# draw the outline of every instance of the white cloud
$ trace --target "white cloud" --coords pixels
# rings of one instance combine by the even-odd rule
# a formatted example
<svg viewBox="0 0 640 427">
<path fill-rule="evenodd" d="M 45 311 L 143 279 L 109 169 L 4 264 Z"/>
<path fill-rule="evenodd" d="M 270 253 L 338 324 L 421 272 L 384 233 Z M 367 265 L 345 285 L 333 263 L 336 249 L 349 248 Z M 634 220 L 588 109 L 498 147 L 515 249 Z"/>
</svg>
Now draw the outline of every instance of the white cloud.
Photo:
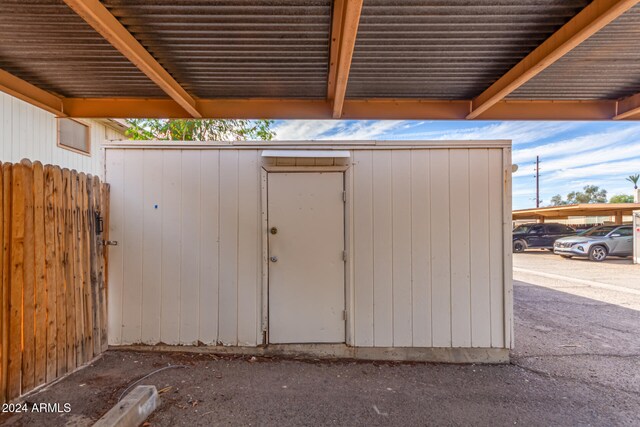
<svg viewBox="0 0 640 427">
<path fill-rule="evenodd" d="M 528 161 L 533 162 L 538 154 L 543 159 L 565 156 L 566 158 L 575 160 L 575 154 L 579 153 L 592 152 L 597 149 L 623 142 L 629 142 L 635 138 L 640 134 L 640 126 L 636 125 L 635 126 L 618 129 L 614 129 L 598 133 L 578 136 L 570 139 L 558 141 L 533 147 L 514 150 L 513 159 L 515 163 Z M 591 154 L 586 153 L 587 157 L 592 157 Z M 545 166 L 550 167 L 547 163 Z"/>
<path fill-rule="evenodd" d="M 640 157 L 632 159 L 582 166 L 573 167 L 559 170 L 550 175 L 548 179 L 551 181 L 566 180 L 594 177 L 608 177 L 617 176 L 622 182 L 626 176 L 637 172 L 640 168 Z"/>
<path fill-rule="evenodd" d="M 282 140 L 312 140 L 319 139 L 324 134 L 339 128 L 340 126 L 344 126 L 343 122 L 332 120 L 288 120 L 278 123 L 273 129 L 277 136 L 273 139 Z"/>
<path fill-rule="evenodd" d="M 276 135 L 275 140 L 366 140 L 377 139 L 390 132 L 397 129 L 412 127 L 412 123 L 405 121 L 349 121 L 327 120 L 288 120 L 278 123 L 274 128 Z"/>
<path fill-rule="evenodd" d="M 498 123 L 485 124 L 471 128 L 448 130 L 444 131 L 440 130 L 428 131 L 397 135 L 403 139 L 409 138 L 414 139 L 457 140 L 512 140 L 514 145 L 525 144 L 542 140 L 555 136 L 574 129 L 581 125 L 575 122 L 502 122 Z"/>
</svg>

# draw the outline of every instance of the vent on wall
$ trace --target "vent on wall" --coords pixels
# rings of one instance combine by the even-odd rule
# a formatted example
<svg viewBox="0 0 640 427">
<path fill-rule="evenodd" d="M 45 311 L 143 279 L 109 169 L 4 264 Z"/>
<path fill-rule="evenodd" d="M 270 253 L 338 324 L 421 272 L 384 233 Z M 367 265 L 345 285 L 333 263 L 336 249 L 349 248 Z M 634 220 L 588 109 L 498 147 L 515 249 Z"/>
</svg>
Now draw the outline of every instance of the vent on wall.
<svg viewBox="0 0 640 427">
<path fill-rule="evenodd" d="M 264 150 L 261 154 L 263 158 L 263 165 L 268 166 L 313 166 L 317 167 L 336 166 L 344 166 L 348 164 L 348 160 L 352 154 L 347 150 Z"/>
<path fill-rule="evenodd" d="M 57 134 L 57 142 L 58 146 L 76 152 L 87 155 L 91 155 L 90 127 L 83 123 L 73 119 L 61 118 L 57 120 L 58 131 Z"/>
</svg>

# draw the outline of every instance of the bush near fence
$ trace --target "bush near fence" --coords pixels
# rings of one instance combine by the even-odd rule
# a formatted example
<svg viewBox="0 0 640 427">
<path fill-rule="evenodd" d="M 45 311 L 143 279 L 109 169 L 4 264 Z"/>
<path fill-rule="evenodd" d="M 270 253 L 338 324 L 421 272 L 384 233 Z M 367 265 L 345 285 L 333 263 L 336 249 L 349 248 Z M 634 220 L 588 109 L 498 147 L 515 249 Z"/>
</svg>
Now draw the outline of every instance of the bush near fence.
<svg viewBox="0 0 640 427">
<path fill-rule="evenodd" d="M 18 164 L 1 163 L 0 184 L 0 289 L 1 338 L 0 367 L 0 402 L 11 401 L 40 385 L 48 383 L 90 361 L 107 348 L 106 275 L 104 241 L 107 236 L 99 234 L 100 214 L 107 219 L 109 188 L 96 177 L 50 165 L 24 160 Z"/>
</svg>

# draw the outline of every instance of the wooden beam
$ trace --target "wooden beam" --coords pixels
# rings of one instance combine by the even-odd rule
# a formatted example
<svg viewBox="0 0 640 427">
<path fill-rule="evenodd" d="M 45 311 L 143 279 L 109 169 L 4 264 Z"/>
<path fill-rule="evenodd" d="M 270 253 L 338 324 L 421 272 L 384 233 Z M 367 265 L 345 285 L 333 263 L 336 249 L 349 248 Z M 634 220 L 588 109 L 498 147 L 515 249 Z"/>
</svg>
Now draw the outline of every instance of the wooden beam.
<svg viewBox="0 0 640 427">
<path fill-rule="evenodd" d="M 502 100 L 494 105 L 477 118 L 483 120 L 549 120 L 553 121 L 560 120 L 587 120 L 591 121 L 610 120 L 615 114 L 616 101 L 612 100 L 598 100 L 594 101 L 586 100 L 567 101 L 535 100 Z"/>
<path fill-rule="evenodd" d="M 394 120 L 398 119 L 409 120 L 423 120 L 427 118 L 431 120 L 464 120 L 469 108 L 470 101 L 425 100 L 415 99 L 381 99 L 355 100 L 345 100 L 342 118 L 355 120 L 360 119 L 387 119 Z"/>
<path fill-rule="evenodd" d="M 332 19 L 330 42 L 329 67 L 327 86 L 327 98 L 329 101 L 333 101 L 335 94 L 337 69 L 339 60 L 340 46 L 342 27 L 342 23 L 344 16 L 344 10 L 345 0 L 334 0 L 333 4 Z"/>
<path fill-rule="evenodd" d="M 197 99 L 196 107 L 205 118 L 257 119 L 261 118 L 276 119 L 330 119 L 334 116 L 331 102 L 324 100 L 290 99 Z M 345 100 L 342 119 L 443 120 L 464 120 L 469 108 L 470 100 L 449 101 L 445 100 L 411 99 L 371 99 L 367 100 Z M 617 102 L 612 100 L 594 101 L 556 101 L 538 100 L 528 101 L 511 100 L 499 102 L 479 118 L 485 120 L 610 120 L 615 114 Z M 63 110 L 68 116 L 82 118 L 188 118 L 189 114 L 171 99 L 120 98 L 113 99 L 98 98 L 62 98 Z"/>
<path fill-rule="evenodd" d="M 640 93 L 618 101 L 616 115 L 612 118 L 615 120 L 619 120 L 631 118 L 634 116 L 639 116 L 635 119 L 640 118 Z"/>
<path fill-rule="evenodd" d="M 594 0 L 573 18 L 493 84 L 472 101 L 472 108 L 466 119 L 475 119 L 491 107 L 561 58 L 566 54 L 605 26 L 637 4 L 640 0 Z"/>
<path fill-rule="evenodd" d="M 107 40 L 111 44 L 153 81 L 181 107 L 193 117 L 199 118 L 201 115 L 196 108 L 196 102 L 180 85 L 109 11 L 99 0 L 64 0 L 66 4 Z"/>
<path fill-rule="evenodd" d="M 330 104 L 324 100 L 274 99 L 198 99 L 196 105 L 204 118 L 228 119 L 306 119 L 331 118 L 331 111 Z M 188 114 L 173 100 L 167 99 L 119 98 L 115 99 L 95 98 L 63 98 L 65 111 L 71 116 L 81 118 L 188 118 Z"/>
<path fill-rule="evenodd" d="M 364 0 L 336 0 L 334 4 L 332 27 L 330 55 L 330 65 L 328 81 L 328 99 L 332 105 L 332 117 L 337 119 L 342 117 L 343 108 L 351 63 L 354 50 L 362 6 Z"/>
<path fill-rule="evenodd" d="M 23 80 L 1 69 L 0 70 L 0 90 L 6 93 L 58 116 L 64 117 L 63 106 L 62 99 Z"/>
</svg>

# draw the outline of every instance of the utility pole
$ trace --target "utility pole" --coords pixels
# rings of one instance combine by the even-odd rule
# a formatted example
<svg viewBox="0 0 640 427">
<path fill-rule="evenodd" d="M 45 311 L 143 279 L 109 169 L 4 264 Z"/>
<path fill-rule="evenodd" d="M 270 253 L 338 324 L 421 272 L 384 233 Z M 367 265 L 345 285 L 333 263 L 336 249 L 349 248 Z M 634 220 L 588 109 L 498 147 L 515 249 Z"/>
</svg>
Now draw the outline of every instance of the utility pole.
<svg viewBox="0 0 640 427">
<path fill-rule="evenodd" d="M 536 208 L 539 208 L 540 204 L 540 195 L 539 191 L 540 191 L 539 187 L 540 169 L 540 161 L 539 156 L 536 156 L 536 176 L 535 174 L 536 180 Z"/>
</svg>

